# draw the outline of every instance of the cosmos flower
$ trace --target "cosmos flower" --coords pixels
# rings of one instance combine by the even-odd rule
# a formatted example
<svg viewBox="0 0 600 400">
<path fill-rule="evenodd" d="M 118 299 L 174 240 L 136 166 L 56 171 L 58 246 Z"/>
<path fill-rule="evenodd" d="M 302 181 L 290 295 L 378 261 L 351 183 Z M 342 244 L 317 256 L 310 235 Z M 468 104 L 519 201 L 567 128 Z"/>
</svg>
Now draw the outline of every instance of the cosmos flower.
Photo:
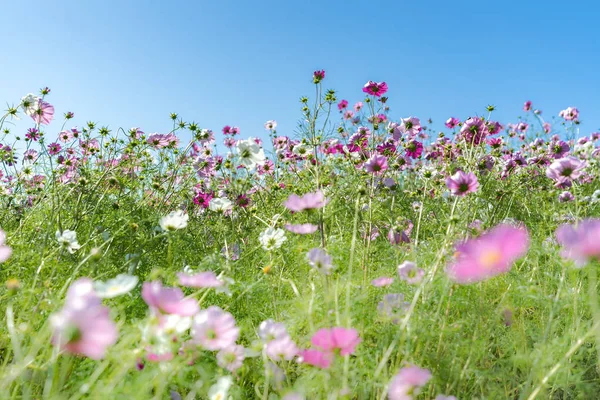
<svg viewBox="0 0 600 400">
<path fill-rule="evenodd" d="M 375 175 L 380 175 L 388 169 L 387 157 L 377 154 L 372 155 L 363 166 L 366 171 Z"/>
<path fill-rule="evenodd" d="M 216 306 L 213 306 L 201 311 L 194 317 L 192 325 L 192 341 L 208 350 L 212 351 L 226 349 L 234 345 L 239 336 L 239 329 L 235 324 L 235 320 L 231 314 Z"/>
<path fill-rule="evenodd" d="M 317 231 L 318 227 L 315 225 L 308 223 L 304 223 L 306 224 L 287 224 L 285 225 L 285 229 L 293 233 L 300 234 L 311 234 Z"/>
<path fill-rule="evenodd" d="M 0 263 L 2 263 L 6 261 L 10 257 L 12 253 L 12 249 L 8 246 L 6 244 L 6 233 L 2 230 L 0 228 Z"/>
<path fill-rule="evenodd" d="M 453 176 L 446 178 L 446 184 L 451 193 L 457 196 L 463 196 L 467 194 L 476 192 L 479 186 L 478 180 L 475 174 L 471 172 L 467 174 L 462 171 L 457 171 Z"/>
<path fill-rule="evenodd" d="M 180 285 L 189 287 L 198 288 L 205 288 L 220 287 L 224 285 L 223 281 L 219 279 L 213 271 L 193 272 L 187 265 L 183 271 L 177 273 L 178 281 Z"/>
<path fill-rule="evenodd" d="M 307 257 L 309 264 L 314 268 L 325 275 L 330 274 L 333 268 L 332 263 L 332 256 L 328 255 L 326 251 L 320 248 L 313 248 L 308 252 Z"/>
<path fill-rule="evenodd" d="M 105 281 L 107 282 L 99 281 L 94 281 L 94 290 L 99 298 L 111 298 L 119 296 L 125 294 L 129 292 L 136 286 L 138 282 L 138 277 L 126 274 L 119 274 L 115 278 Z"/>
<path fill-rule="evenodd" d="M 380 82 L 368 81 L 364 86 L 362 90 L 363 92 L 374 96 L 379 97 L 386 93 L 388 89 L 386 82 Z"/>
<path fill-rule="evenodd" d="M 77 250 L 81 249 L 81 245 L 77 242 L 76 233 L 75 231 L 67 230 L 62 231 L 64 232 L 57 231 L 55 235 L 56 239 L 63 249 L 66 249 L 69 253 L 73 254 Z"/>
<path fill-rule="evenodd" d="M 573 225 L 565 224 L 561 225 L 556 231 L 555 235 L 558 242 L 562 247 L 561 255 L 565 258 L 574 260 L 577 266 L 581 267 L 593 259 L 600 260 L 600 219 L 596 218 L 590 218 Z"/>
<path fill-rule="evenodd" d="M 165 231 L 169 232 L 186 228 L 189 218 L 189 216 L 182 210 L 171 211 L 167 216 L 161 218 L 159 222 L 160 227 Z"/>
<path fill-rule="evenodd" d="M 405 261 L 397 268 L 400 279 L 405 281 L 410 284 L 417 284 L 421 282 L 426 272 L 422 269 L 417 267 L 415 263 L 409 261 Z"/>
<path fill-rule="evenodd" d="M 277 228 L 269 227 L 259 235 L 259 241 L 261 244 L 263 249 L 267 251 L 271 251 L 280 248 L 287 239 L 284 230 Z"/>
<path fill-rule="evenodd" d="M 288 199 L 284 202 L 284 206 L 290 210 L 294 212 L 298 212 L 311 209 L 316 209 L 324 207 L 329 201 L 320 190 L 319 190 L 314 193 L 308 193 L 301 197 L 294 194 L 290 195 Z"/>
<path fill-rule="evenodd" d="M 431 374 L 429 370 L 417 367 L 418 366 L 409 366 L 401 369 L 394 377 L 390 383 L 388 389 L 388 400 L 411 400 L 420 393 L 420 389 L 427 384 L 427 383 L 431 378 Z"/>
<path fill-rule="evenodd" d="M 237 152 L 239 156 L 239 163 L 249 169 L 253 169 L 257 164 L 262 164 L 265 160 L 265 156 L 264 151 L 256 141 L 254 138 L 251 137 L 245 140 L 238 140 L 236 144 Z"/>
<path fill-rule="evenodd" d="M 180 288 L 174 288 L 164 287 L 160 281 L 154 281 L 152 282 L 145 282 L 142 287 L 142 297 L 151 310 L 156 313 L 175 314 L 182 316 L 191 316 L 195 314 L 199 311 L 199 306 L 195 299 L 191 298 L 186 298 Z"/>
</svg>

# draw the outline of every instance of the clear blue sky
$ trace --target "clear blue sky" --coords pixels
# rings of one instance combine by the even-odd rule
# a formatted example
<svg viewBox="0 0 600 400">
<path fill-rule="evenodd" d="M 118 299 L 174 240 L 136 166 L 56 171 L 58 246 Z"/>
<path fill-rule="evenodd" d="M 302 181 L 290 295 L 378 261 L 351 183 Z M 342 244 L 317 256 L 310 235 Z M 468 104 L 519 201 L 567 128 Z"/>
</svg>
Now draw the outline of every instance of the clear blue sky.
<svg viewBox="0 0 600 400">
<path fill-rule="evenodd" d="M 0 102 L 18 102 L 22 95 L 48 85 L 52 90 L 50 101 L 60 113 L 70 110 L 76 113 L 75 126 L 90 119 L 113 128 L 139 126 L 147 132 L 167 132 L 170 126 L 169 112 L 178 112 L 184 119 L 218 131 L 224 125 L 239 125 L 243 136 L 264 135 L 263 123 L 271 118 L 279 122 L 279 134 L 292 134 L 300 115 L 299 95 L 313 95 L 312 70 L 326 69 L 325 87 L 338 89 L 338 97 L 354 102 L 362 99 L 361 86 L 368 80 L 387 81 L 393 118 L 415 115 L 424 120 L 431 116 L 439 129 L 448 116 L 463 118 L 482 112 L 488 104 L 496 105 L 502 122 L 515 121 L 525 100 L 531 99 L 547 118 L 570 105 L 580 108 L 584 134 L 600 128 L 600 35 L 598 28 L 599 5 L 594 1 L 563 2 L 545 1 L 227 1 L 2 1 L 0 12 L 1 53 L 0 60 Z"/>
</svg>

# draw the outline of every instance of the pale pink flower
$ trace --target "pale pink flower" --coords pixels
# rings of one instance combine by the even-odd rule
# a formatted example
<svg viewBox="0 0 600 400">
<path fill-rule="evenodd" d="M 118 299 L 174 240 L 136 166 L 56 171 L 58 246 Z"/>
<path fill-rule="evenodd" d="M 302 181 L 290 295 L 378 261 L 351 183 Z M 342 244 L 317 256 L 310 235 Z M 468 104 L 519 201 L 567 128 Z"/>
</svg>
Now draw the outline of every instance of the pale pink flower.
<svg viewBox="0 0 600 400">
<path fill-rule="evenodd" d="M 374 155 L 370 157 L 364 165 L 366 171 L 375 175 L 380 175 L 388 169 L 387 157 L 378 154 L 374 154 Z"/>
<path fill-rule="evenodd" d="M 285 360 L 289 361 L 293 359 L 299 352 L 299 350 L 295 343 L 287 333 L 286 335 L 276 338 L 268 342 L 266 346 L 266 355 L 274 361 L 280 361 Z"/>
<path fill-rule="evenodd" d="M 389 286 L 393 283 L 394 279 L 395 278 L 390 277 L 382 276 L 371 281 L 371 284 L 376 287 L 384 287 Z"/>
<path fill-rule="evenodd" d="M 409 261 L 405 261 L 400 265 L 398 267 L 398 273 L 401 279 L 405 281 L 410 284 L 417 284 L 421 282 L 426 272 L 422 269 L 417 267 L 415 263 Z"/>
<path fill-rule="evenodd" d="M 245 358 L 245 350 L 243 346 L 239 345 L 232 345 L 232 346 L 222 349 L 217 353 L 217 363 L 220 367 L 224 368 L 233 373 L 234 372 L 241 367 Z"/>
<path fill-rule="evenodd" d="M 578 266 L 583 266 L 592 259 L 600 260 L 600 219 L 596 218 L 584 220 L 575 225 L 563 224 L 557 229 L 555 234 L 558 242 L 562 247 L 561 256 L 574 260 Z"/>
<path fill-rule="evenodd" d="M 178 280 L 180 285 L 189 287 L 198 288 L 204 288 L 219 287 L 224 285 L 224 282 L 219 279 L 213 271 L 209 271 L 193 273 L 183 270 L 185 271 L 177 273 Z"/>
<path fill-rule="evenodd" d="M 191 316 L 195 314 L 199 311 L 199 306 L 195 299 L 191 298 L 186 298 L 180 288 L 174 288 L 164 287 L 160 281 L 144 282 L 142 289 L 142 297 L 149 307 L 155 312 L 171 314 L 176 314 L 182 316 Z"/>
<path fill-rule="evenodd" d="M 388 388 L 388 400 L 413 400 L 414 396 L 418 395 L 422 387 L 426 385 L 431 378 L 431 374 L 429 370 L 414 366 L 410 366 L 401 369 L 393 378 Z"/>
<path fill-rule="evenodd" d="M 457 258 L 455 262 L 448 266 L 447 273 L 451 279 L 460 284 L 467 284 L 485 280 L 500 274 L 508 272 L 515 261 L 523 256 L 529 248 L 529 235 L 526 228 L 513 226 L 505 224 L 501 224 L 477 238 L 469 240 L 456 246 Z"/>
<path fill-rule="evenodd" d="M 306 224 L 287 224 L 283 227 L 287 230 L 293 233 L 300 234 L 311 234 L 315 232 L 318 228 L 317 226 L 309 223 L 304 223 Z"/>
<path fill-rule="evenodd" d="M 568 121 L 577 121 L 579 116 L 579 111 L 577 108 L 573 107 L 568 107 L 567 109 L 560 111 L 559 116 L 563 118 Z"/>
<path fill-rule="evenodd" d="M 39 99 L 37 106 L 31 116 L 34 121 L 38 124 L 42 124 L 47 125 L 53 120 L 54 114 L 54 107 L 41 99 Z"/>
<path fill-rule="evenodd" d="M 320 190 L 313 193 L 308 193 L 301 197 L 294 194 L 290 195 L 288 199 L 284 202 L 284 206 L 290 210 L 294 212 L 298 212 L 310 209 L 316 209 L 324 207 L 329 201 Z"/>
<path fill-rule="evenodd" d="M 239 329 L 235 324 L 235 318 L 229 313 L 216 306 L 212 306 L 207 309 L 200 311 L 194 318 L 192 326 L 192 342 L 212 351 L 224 349 L 234 345 L 239 336 Z"/>
</svg>

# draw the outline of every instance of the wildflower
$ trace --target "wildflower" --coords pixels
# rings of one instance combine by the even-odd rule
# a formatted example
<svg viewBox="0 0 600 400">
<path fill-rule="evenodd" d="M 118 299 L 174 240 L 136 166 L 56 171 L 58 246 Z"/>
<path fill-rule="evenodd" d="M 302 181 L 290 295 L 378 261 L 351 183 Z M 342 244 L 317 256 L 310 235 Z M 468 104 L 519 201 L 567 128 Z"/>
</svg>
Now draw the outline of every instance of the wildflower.
<svg viewBox="0 0 600 400">
<path fill-rule="evenodd" d="M 21 107 L 25 113 L 27 115 L 31 117 L 35 114 L 37 107 L 39 104 L 40 98 L 30 93 L 25 96 L 21 98 Z"/>
<path fill-rule="evenodd" d="M 478 145 L 484 142 L 486 138 L 489 133 L 488 127 L 484 119 L 477 117 L 471 117 L 464 122 L 462 127 L 460 131 L 460 136 L 465 140 L 467 144 L 474 145 Z"/>
<path fill-rule="evenodd" d="M 577 108 L 573 107 L 568 107 L 568 108 L 559 112 L 559 116 L 563 118 L 568 121 L 578 121 L 579 114 L 579 110 Z"/>
<path fill-rule="evenodd" d="M 228 391 L 232 384 L 232 380 L 231 376 L 220 377 L 217 381 L 217 383 L 211 386 L 208 392 L 208 396 L 209 400 L 223 400 L 228 399 Z"/>
<path fill-rule="evenodd" d="M 341 111 L 347 108 L 348 106 L 348 101 L 346 100 L 341 100 L 337 105 L 339 110 Z"/>
<path fill-rule="evenodd" d="M 284 206 L 291 211 L 296 212 L 304 211 L 304 210 L 321 208 L 328 204 L 329 200 L 325 198 L 323 193 L 319 190 L 314 193 L 308 193 L 301 197 L 294 194 L 290 195 L 288 199 L 284 202 Z"/>
<path fill-rule="evenodd" d="M 313 72 L 313 83 L 317 84 L 321 82 L 325 77 L 325 71 L 323 70 L 318 70 Z"/>
<path fill-rule="evenodd" d="M 200 311 L 193 319 L 191 335 L 192 335 L 192 342 L 212 351 L 225 349 L 234 345 L 239 336 L 239 328 L 236 327 L 234 317 L 229 313 L 216 306 L 212 306 L 207 309 Z"/>
<path fill-rule="evenodd" d="M 582 267 L 592 259 L 600 260 L 600 219 L 596 218 L 590 218 L 582 221 L 575 225 L 563 224 L 557 229 L 555 235 L 558 242 L 562 247 L 561 255 L 565 258 L 574 260 L 577 266 Z"/>
<path fill-rule="evenodd" d="M 457 260 L 447 268 L 447 273 L 451 279 L 460 284 L 466 284 L 481 281 L 509 271 L 516 260 L 525 254 L 529 246 L 529 236 L 525 227 L 516 227 L 506 224 L 501 224 L 479 237 L 460 244 L 456 248 L 458 254 Z"/>
<path fill-rule="evenodd" d="M 421 282 L 424 276 L 425 272 L 423 269 L 417 267 L 415 263 L 409 261 L 405 261 L 400 265 L 398 267 L 398 273 L 401 279 L 405 281 L 410 284 L 417 284 Z"/>
<path fill-rule="evenodd" d="M 590 203 L 593 204 L 600 203 L 600 189 L 595 191 L 594 192 L 590 198 Z"/>
<path fill-rule="evenodd" d="M 62 248 L 66 249 L 69 253 L 73 254 L 77 250 L 81 248 L 80 244 L 77 242 L 76 231 L 66 230 L 62 232 L 57 231 L 55 235 L 57 240 Z"/>
<path fill-rule="evenodd" d="M 334 358 L 333 354 L 329 352 L 324 352 L 319 350 L 313 349 L 308 349 L 301 352 L 301 358 L 302 362 L 322 369 L 326 369 L 330 367 L 332 362 Z"/>
<path fill-rule="evenodd" d="M 154 281 L 152 282 L 145 282 L 142 287 L 142 297 L 153 312 L 171 314 L 176 314 L 182 316 L 192 316 L 198 312 L 199 307 L 195 299 L 191 298 L 186 298 L 180 288 L 174 288 L 164 287 L 160 281 Z"/>
<path fill-rule="evenodd" d="M 220 367 L 224 368 L 233 373 L 234 372 L 241 367 L 245 358 L 245 350 L 243 346 L 239 345 L 233 345 L 227 348 L 221 350 L 217 354 L 217 363 Z"/>
<path fill-rule="evenodd" d="M 40 99 L 39 99 L 33 115 L 31 115 L 32 119 L 38 124 L 42 124 L 47 125 L 53 120 L 54 114 L 54 107 L 48 103 Z"/>
<path fill-rule="evenodd" d="M 226 212 L 232 209 L 233 207 L 233 203 L 228 199 L 224 197 L 214 197 L 216 198 L 212 198 L 209 202 L 209 208 L 211 211 L 218 212 Z"/>
<path fill-rule="evenodd" d="M 406 311 L 409 307 L 410 303 L 404 301 L 404 295 L 399 293 L 390 293 L 385 295 L 384 294 L 382 301 L 378 303 L 377 309 L 380 315 L 385 318 L 390 319 L 394 323 L 398 323 L 400 318 Z"/>
<path fill-rule="evenodd" d="M 99 359 L 103 358 L 108 347 L 116 342 L 118 335 L 117 327 L 109 316 L 110 310 L 101 304 L 101 299 L 94 293 L 92 280 L 85 278 L 80 278 L 71 284 L 67 292 L 64 308 L 50 318 L 50 322 L 54 332 L 52 340 L 55 345 L 68 352 L 76 354 L 81 354 L 93 359 Z"/>
<path fill-rule="evenodd" d="M 368 81 L 364 86 L 362 90 L 365 93 L 375 96 L 379 97 L 386 93 L 388 89 L 386 82 L 378 82 Z"/>
<path fill-rule="evenodd" d="M 391 277 L 387 277 L 383 276 L 375 279 L 371 281 L 371 284 L 376 287 L 384 287 L 388 286 L 392 284 L 394 280 L 395 279 Z"/>
<path fill-rule="evenodd" d="M 568 191 L 563 191 L 563 192 L 559 194 L 559 202 L 561 202 L 561 203 L 573 201 L 575 198 L 572 193 L 571 193 Z"/>
<path fill-rule="evenodd" d="M 181 210 L 171 211 L 167 216 L 161 218 L 159 222 L 161 228 L 165 231 L 173 231 L 182 229 L 186 228 L 189 218 L 188 214 Z"/>
<path fill-rule="evenodd" d="M 259 235 L 259 241 L 261 244 L 263 249 L 267 251 L 271 251 L 280 248 L 287 239 L 284 230 L 277 228 L 269 227 Z"/>
<path fill-rule="evenodd" d="M 387 157 L 378 154 L 374 154 L 374 155 L 370 157 L 364 165 L 366 171 L 375 175 L 380 175 L 388 169 Z"/>
<path fill-rule="evenodd" d="M 246 140 L 238 140 L 236 144 L 236 148 L 239 156 L 239 163 L 250 169 L 254 168 L 258 164 L 264 162 L 265 158 L 264 150 L 257 143 L 254 138 L 251 137 Z"/>
<path fill-rule="evenodd" d="M 297 225 L 287 224 L 285 225 L 285 229 L 293 233 L 300 234 L 311 234 L 315 232 L 318 228 L 317 226 L 309 223 L 304 223 L 306 224 L 295 224 Z"/>
<path fill-rule="evenodd" d="M 187 265 L 182 272 L 177 273 L 178 280 L 180 285 L 189 287 L 198 288 L 206 288 L 219 287 L 224 285 L 224 282 L 219 279 L 213 271 L 209 271 L 201 272 L 194 273 Z"/>
<path fill-rule="evenodd" d="M 562 179 L 570 179 L 568 180 L 576 179 L 581 176 L 583 170 L 586 166 L 585 162 L 571 156 L 561 158 L 553 162 L 546 170 L 546 176 L 551 179 L 555 181 L 559 181 Z"/>
<path fill-rule="evenodd" d="M 266 346 L 266 355 L 274 361 L 280 361 L 285 360 L 289 361 L 293 359 L 299 352 L 299 350 L 295 343 L 286 332 L 286 335 L 276 338 L 268 342 Z"/>
<path fill-rule="evenodd" d="M 275 130 L 277 126 L 277 122 L 274 120 L 268 120 L 264 125 L 266 130 Z"/>
<path fill-rule="evenodd" d="M 388 400 L 411 400 L 420 393 L 420 389 L 431 379 L 431 374 L 429 370 L 417 367 L 418 366 L 410 366 L 401 369 L 393 378 L 388 388 Z"/>
<path fill-rule="evenodd" d="M 0 229 L 0 263 L 4 262 L 10 257 L 12 253 L 12 249 L 4 243 L 6 243 L 6 235 L 4 231 Z"/>
<path fill-rule="evenodd" d="M 419 118 L 414 117 L 410 117 L 401 119 L 401 123 L 398 129 L 404 134 L 411 138 L 415 137 L 422 129 Z"/>
<path fill-rule="evenodd" d="M 410 140 L 405 146 L 405 152 L 406 156 L 415 159 L 420 157 L 423 151 L 423 145 L 421 142 L 414 140 Z"/>
<path fill-rule="evenodd" d="M 550 133 L 552 128 L 551 124 L 547 122 L 543 123 L 543 129 L 545 133 Z"/>
<path fill-rule="evenodd" d="M 455 128 L 460 122 L 457 118 L 451 117 L 445 122 L 445 126 L 451 129 Z"/>
<path fill-rule="evenodd" d="M 273 340 L 281 338 L 288 336 L 288 334 L 284 324 L 275 321 L 271 319 L 269 319 L 262 322 L 259 326 L 258 334 L 261 339 L 267 343 Z"/>
<path fill-rule="evenodd" d="M 309 264 L 314 268 L 325 275 L 329 275 L 333 268 L 332 263 L 332 257 L 326 253 L 326 251 L 320 248 L 313 248 L 308 252 L 307 256 Z"/>
<path fill-rule="evenodd" d="M 472 172 L 467 174 L 462 171 L 457 171 L 453 176 L 446 178 L 446 185 L 450 190 L 452 194 L 459 196 L 463 196 L 469 193 L 477 192 L 479 185 L 476 175 Z"/>
<path fill-rule="evenodd" d="M 363 107 L 363 103 L 361 102 L 357 102 L 353 107 L 355 112 L 359 112 L 362 108 Z"/>
<path fill-rule="evenodd" d="M 125 294 L 129 292 L 136 286 L 138 282 L 138 277 L 126 274 L 120 274 L 116 276 L 116 277 L 105 282 L 99 281 L 94 282 L 94 289 L 99 298 L 111 298 L 119 296 Z"/>
</svg>

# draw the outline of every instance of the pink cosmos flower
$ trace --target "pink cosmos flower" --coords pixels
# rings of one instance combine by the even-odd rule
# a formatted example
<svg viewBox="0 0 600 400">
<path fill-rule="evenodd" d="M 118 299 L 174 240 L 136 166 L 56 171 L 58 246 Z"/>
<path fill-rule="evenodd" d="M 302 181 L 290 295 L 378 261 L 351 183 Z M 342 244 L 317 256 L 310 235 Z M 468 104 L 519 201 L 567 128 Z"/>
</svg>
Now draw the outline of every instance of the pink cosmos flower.
<svg viewBox="0 0 600 400">
<path fill-rule="evenodd" d="M 365 93 L 375 96 L 379 97 L 386 93 L 388 89 L 386 82 L 378 82 L 368 81 L 364 86 L 362 90 Z"/>
<path fill-rule="evenodd" d="M 560 111 L 559 116 L 563 118 L 568 121 L 578 121 L 579 114 L 579 110 L 577 108 L 573 107 L 568 107 L 567 109 Z"/>
<path fill-rule="evenodd" d="M 532 103 L 531 101 L 527 101 L 524 103 L 523 110 L 526 111 L 530 111 L 532 107 Z"/>
<path fill-rule="evenodd" d="M 412 400 L 415 396 L 419 394 L 421 387 L 425 386 L 432 376 L 429 370 L 414 366 L 410 366 L 401 369 L 393 378 L 388 388 L 388 400 Z"/>
<path fill-rule="evenodd" d="M 563 192 L 559 194 L 559 202 L 563 203 L 573 201 L 575 198 L 572 193 L 571 193 L 568 191 L 563 191 Z"/>
<path fill-rule="evenodd" d="M 199 306 L 195 299 L 191 298 L 185 298 L 183 292 L 178 288 L 172 288 L 164 287 L 160 281 L 144 282 L 142 289 L 142 297 L 152 311 L 160 313 L 175 314 L 182 316 L 191 316 L 195 314 L 199 311 Z"/>
<path fill-rule="evenodd" d="M 346 100 L 341 100 L 337 105 L 339 110 L 341 111 L 346 108 L 347 108 L 348 104 L 348 101 Z"/>
<path fill-rule="evenodd" d="M 398 129 L 403 133 L 410 138 L 415 137 L 422 129 L 419 118 L 414 117 L 410 117 L 401 119 L 401 123 Z"/>
<path fill-rule="evenodd" d="M 461 121 L 456 118 L 452 117 L 445 122 L 445 126 L 451 129 L 455 128 L 460 122 Z"/>
<path fill-rule="evenodd" d="M 281 337 L 276 338 L 268 342 L 266 346 L 266 353 L 269 358 L 274 361 L 280 361 L 285 360 L 289 361 L 293 359 L 299 352 L 299 350 L 295 343 L 288 334 Z"/>
<path fill-rule="evenodd" d="M 310 209 L 315 209 L 324 207 L 329 201 L 328 199 L 325 199 L 324 194 L 319 190 L 314 193 L 308 193 L 301 197 L 294 194 L 290 195 L 288 199 L 284 202 L 284 206 L 290 210 L 294 212 L 298 212 Z"/>
<path fill-rule="evenodd" d="M 387 157 L 378 154 L 374 154 L 374 155 L 370 157 L 364 165 L 366 171 L 375 175 L 380 175 L 388 169 Z"/>
<path fill-rule="evenodd" d="M 198 288 L 204 288 L 219 287 L 224 285 L 224 282 L 219 279 L 213 271 L 209 271 L 194 273 L 193 274 L 188 271 L 183 270 L 185 271 L 177 273 L 178 280 L 180 285 L 189 287 Z"/>
<path fill-rule="evenodd" d="M 405 261 L 400 265 L 398 267 L 398 273 L 401 279 L 405 281 L 410 284 L 417 284 L 421 282 L 426 272 L 422 269 L 417 267 L 415 263 L 409 261 Z"/>
<path fill-rule="evenodd" d="M 478 180 L 475 174 L 471 172 L 467 174 L 462 171 L 457 171 L 453 176 L 446 178 L 446 184 L 451 193 L 457 196 L 463 196 L 467 194 L 476 192 L 479 186 Z"/>
<path fill-rule="evenodd" d="M 31 116 L 34 121 L 38 124 L 42 124 L 47 125 L 53 120 L 55 111 L 53 106 L 39 98 L 38 104 Z"/>
<path fill-rule="evenodd" d="M 562 224 L 557 230 L 555 234 L 558 242 L 562 247 L 561 256 L 574 260 L 578 266 L 583 266 L 592 259 L 600 260 L 600 219 L 596 218 L 584 220 L 575 225 Z"/>
<path fill-rule="evenodd" d="M 363 107 L 363 103 L 361 102 L 357 102 L 353 107 L 355 112 L 359 112 L 362 108 Z"/>
<path fill-rule="evenodd" d="M 266 130 L 275 130 L 277 126 L 277 122 L 274 120 L 268 120 L 264 125 Z"/>
<path fill-rule="evenodd" d="M 71 284 L 67 292 L 64 308 L 52 316 L 50 321 L 54 331 L 52 342 L 68 353 L 81 354 L 93 359 L 100 359 L 104 357 L 107 348 L 116 342 L 118 335 L 116 324 L 110 318 L 108 308 L 102 305 L 101 301 L 94 291 L 92 279 L 80 278 Z"/>
<path fill-rule="evenodd" d="M 171 137 L 167 135 L 155 133 L 150 135 L 147 140 L 147 143 L 158 149 L 168 147 L 171 142 Z"/>
<path fill-rule="evenodd" d="M 393 283 L 394 279 L 395 278 L 390 277 L 382 276 L 371 281 L 371 284 L 376 287 L 384 287 L 389 286 Z"/>
<path fill-rule="evenodd" d="M 291 224 L 287 224 L 285 225 L 285 229 L 293 233 L 300 234 L 311 234 L 315 232 L 318 228 L 317 226 L 309 223 L 304 223 L 306 224 L 297 224 L 295 225 Z"/>
<path fill-rule="evenodd" d="M 224 368 L 233 373 L 234 372 L 241 367 L 245 358 L 245 350 L 243 346 L 239 345 L 233 345 L 227 348 L 221 350 L 217 354 L 217 363 L 220 367 Z"/>
<path fill-rule="evenodd" d="M 416 159 L 420 157 L 423 151 L 423 144 L 420 142 L 416 140 L 410 140 L 405 146 L 406 156 L 411 158 Z"/>
<path fill-rule="evenodd" d="M 6 242 L 6 235 L 4 231 L 0 229 L 0 263 L 4 262 L 10 257 L 12 253 L 12 249 L 5 244 Z"/>
<path fill-rule="evenodd" d="M 477 238 L 466 241 L 456 246 L 457 260 L 448 267 L 446 271 L 450 278 L 460 284 L 467 284 L 482 281 L 509 271 L 515 261 L 523 256 L 529 248 L 529 235 L 527 229 L 523 227 L 516 227 L 506 224 L 501 224 Z"/>
<path fill-rule="evenodd" d="M 308 349 L 301 352 L 302 362 L 323 369 L 327 369 L 330 367 L 334 357 L 333 353 L 323 352 L 319 350 L 312 349 Z"/>
<path fill-rule="evenodd" d="M 342 356 L 351 354 L 354 352 L 355 348 L 361 341 L 357 331 L 354 329 L 349 329 L 341 327 L 336 327 L 332 328 L 323 328 L 319 330 L 312 336 L 311 341 L 312 345 L 321 349 L 327 352 L 332 352 L 339 349 Z"/>
<path fill-rule="evenodd" d="M 584 168 L 586 167 L 586 163 L 572 156 L 568 156 L 557 160 L 552 163 L 546 170 L 546 176 L 554 181 L 558 181 L 562 179 L 570 179 L 568 180 L 576 179 L 580 177 Z"/>
<path fill-rule="evenodd" d="M 212 351 L 224 349 L 234 345 L 239 336 L 239 329 L 235 324 L 235 318 L 229 313 L 216 306 L 212 306 L 207 309 L 200 311 L 194 318 L 191 332 L 192 338 L 192 342 Z"/>
<path fill-rule="evenodd" d="M 325 71 L 323 70 L 318 70 L 313 72 L 313 82 L 316 84 L 320 83 L 325 77 Z"/>
</svg>

